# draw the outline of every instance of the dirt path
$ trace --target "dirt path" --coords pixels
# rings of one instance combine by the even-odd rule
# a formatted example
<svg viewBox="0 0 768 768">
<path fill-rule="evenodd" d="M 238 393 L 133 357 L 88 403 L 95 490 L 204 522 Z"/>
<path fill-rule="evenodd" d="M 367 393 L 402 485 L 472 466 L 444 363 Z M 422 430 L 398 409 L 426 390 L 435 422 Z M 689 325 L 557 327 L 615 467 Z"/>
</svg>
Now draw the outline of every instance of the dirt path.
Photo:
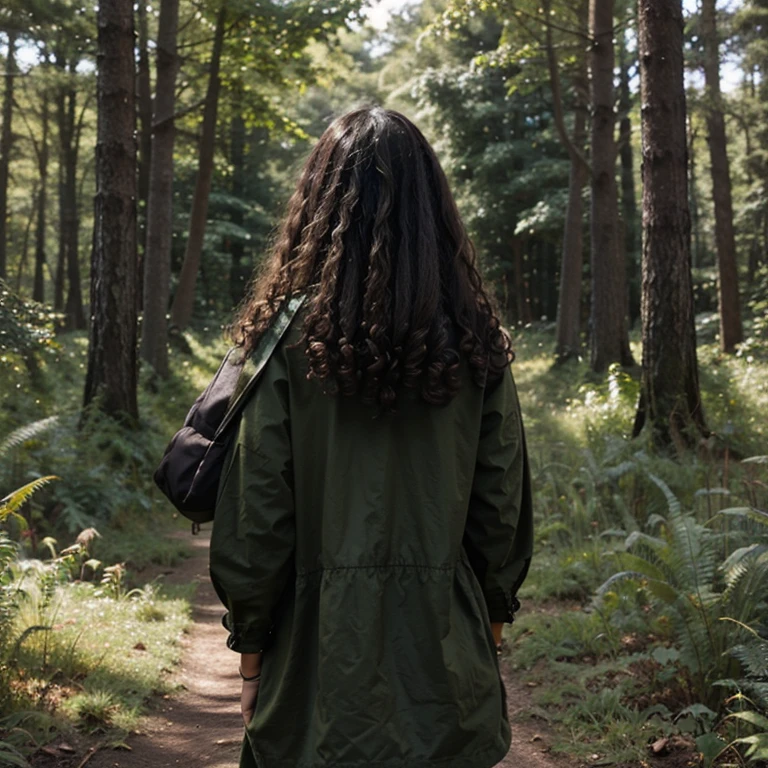
<svg viewBox="0 0 768 768">
<path fill-rule="evenodd" d="M 163 701 L 157 712 L 144 719 L 141 732 L 129 738 L 130 751 L 103 750 L 87 761 L 88 768 L 167 768 L 179 766 L 190 768 L 237 768 L 242 732 L 239 710 L 239 681 L 237 673 L 237 656 L 225 647 L 226 633 L 220 623 L 222 609 L 208 578 L 208 541 L 206 535 L 193 539 L 194 555 L 167 576 L 168 583 L 199 582 L 193 613 L 194 625 L 186 640 L 186 647 L 182 661 L 181 678 L 184 690 L 176 696 Z M 512 748 L 509 755 L 497 768 L 565 768 L 567 761 L 548 755 L 548 731 L 545 723 L 525 717 L 531 698 L 529 692 L 518 684 L 505 666 L 504 677 L 507 685 L 510 717 L 513 731 Z"/>
<path fill-rule="evenodd" d="M 144 719 L 140 733 L 127 739 L 132 751 L 102 750 L 87 763 L 87 768 L 163 768 L 182 766 L 189 768 L 232 768 L 237 765 L 242 737 L 242 723 L 239 712 L 239 680 L 237 670 L 238 656 L 225 646 L 226 632 L 221 625 L 222 607 L 210 583 L 208 575 L 208 536 L 190 537 L 194 554 L 166 576 L 167 583 L 199 583 L 192 612 L 194 623 L 186 639 L 180 677 L 184 690 L 174 697 L 162 701 L 158 711 Z"/>
</svg>

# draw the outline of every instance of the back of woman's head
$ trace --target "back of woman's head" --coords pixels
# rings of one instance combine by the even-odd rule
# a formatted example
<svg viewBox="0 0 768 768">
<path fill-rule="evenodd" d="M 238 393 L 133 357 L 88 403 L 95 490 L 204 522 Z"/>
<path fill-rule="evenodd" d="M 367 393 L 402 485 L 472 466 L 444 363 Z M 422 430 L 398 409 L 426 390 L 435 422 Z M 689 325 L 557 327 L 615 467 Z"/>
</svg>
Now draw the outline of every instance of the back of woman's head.
<svg viewBox="0 0 768 768">
<path fill-rule="evenodd" d="M 269 259 L 256 278 L 234 324 L 235 339 L 249 354 L 282 302 L 294 294 L 308 294 L 302 341 L 309 362 L 309 377 L 323 380 L 326 389 L 392 408 L 403 389 L 417 390 L 426 402 L 445 405 L 460 389 L 459 361 L 465 357 L 478 384 L 499 376 L 512 359 L 509 339 L 503 331 L 477 271 L 473 247 L 465 231 L 444 174 L 432 149 L 417 127 L 399 113 L 376 107 L 356 110 L 337 118 L 319 139 L 305 165 Z"/>
</svg>

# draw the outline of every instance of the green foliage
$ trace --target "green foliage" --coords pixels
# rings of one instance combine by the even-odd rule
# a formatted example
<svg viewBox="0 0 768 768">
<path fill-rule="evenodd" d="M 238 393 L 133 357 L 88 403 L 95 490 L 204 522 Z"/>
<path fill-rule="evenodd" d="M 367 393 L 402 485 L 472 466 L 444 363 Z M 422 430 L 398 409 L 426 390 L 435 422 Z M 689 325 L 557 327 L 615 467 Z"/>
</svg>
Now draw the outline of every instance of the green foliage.
<svg viewBox="0 0 768 768">
<path fill-rule="evenodd" d="M 51 311 L 49 307 L 27 300 L 12 291 L 5 281 L 0 280 L 0 356 L 0 361 L 5 365 L 11 364 L 11 354 L 24 358 L 37 354 L 54 345 L 53 336 L 54 323 L 59 319 L 59 315 Z"/>
<path fill-rule="evenodd" d="M 762 713 L 768 713 L 768 624 L 764 620 L 761 629 L 762 634 L 749 627 L 737 622 L 740 627 L 750 633 L 745 642 L 728 648 L 727 653 L 740 663 L 744 675 L 738 680 L 721 680 L 716 684 L 727 689 L 734 689 L 738 692 L 731 697 L 732 704 L 748 707 L 727 715 L 727 719 L 748 724 L 753 732 L 747 736 L 741 736 L 733 740 L 729 746 L 739 745 L 745 747 L 745 756 L 750 763 L 759 763 L 768 759 L 768 716 Z M 757 510 L 749 509 L 736 511 L 742 516 L 747 515 L 759 521 L 761 525 L 768 527 L 768 513 Z M 757 556 L 768 563 L 768 544 L 750 546 L 753 553 L 759 549 Z"/>
<path fill-rule="evenodd" d="M 23 523 L 25 522 L 18 512 L 23 505 L 34 495 L 34 493 L 52 481 L 58 479 L 56 476 L 49 476 L 36 479 L 16 490 L 4 498 L 0 500 L 0 524 L 5 523 L 10 516 Z"/>
<path fill-rule="evenodd" d="M 762 383 L 766 365 L 763 346 L 757 342 L 739 357 L 723 360 L 712 345 L 699 347 L 708 421 L 718 435 L 694 454 L 673 458 L 654 454 L 647 445 L 629 439 L 638 386 L 631 374 L 617 369 L 598 379 L 588 372 L 585 360 L 553 367 L 550 330 L 532 327 L 521 332 L 515 342 L 518 357 L 513 366 L 527 428 L 537 520 L 535 558 L 521 597 L 523 608 L 507 636 L 513 643 L 511 658 L 533 690 L 532 714 L 549 719 L 558 734 L 554 749 L 589 760 L 595 753 L 614 763 L 636 765 L 648 760 L 648 743 L 667 738 L 692 757 L 699 751 L 714 766 L 741 751 L 744 763 L 750 743 L 736 739 L 757 737 L 762 731 L 730 713 L 751 712 L 766 717 L 764 655 L 768 593 L 766 459 L 761 455 L 735 461 L 730 451 L 765 450 L 759 415 L 767 405 Z"/>
<path fill-rule="evenodd" d="M 681 652 L 679 664 L 689 675 L 696 699 L 716 708 L 722 699 L 721 692 L 712 686 L 715 681 L 731 676 L 734 671 L 733 657 L 727 652 L 739 638 L 741 626 L 755 621 L 767 607 L 768 583 L 768 558 L 764 557 L 767 546 L 755 544 L 737 549 L 723 559 L 725 536 L 697 522 L 694 515 L 682 511 L 680 503 L 667 485 L 657 477 L 650 477 L 663 493 L 668 505 L 667 516 L 653 515 L 647 523 L 651 533 L 636 530 L 626 538 L 625 551 L 611 553 L 621 570 L 609 578 L 597 591 L 597 598 L 603 609 L 616 601 L 615 585 L 620 581 L 631 580 L 646 596 L 645 603 L 653 604 L 663 617 L 669 620 L 669 638 L 679 645 Z M 730 540 L 740 539 L 739 533 L 747 534 L 748 528 L 743 531 L 730 531 Z M 725 617 L 734 619 L 737 627 L 724 621 Z"/>
<path fill-rule="evenodd" d="M 0 536 L 0 582 L 2 586 L 3 632 L 0 636 L 0 707 L 3 711 L 26 710 L 32 707 L 56 712 L 88 730 L 127 729 L 133 726 L 144 702 L 154 693 L 171 691 L 174 685 L 169 675 L 180 656 L 179 635 L 189 619 L 187 600 L 168 597 L 156 584 L 133 590 L 127 589 L 124 565 L 103 567 L 89 555 L 88 546 L 97 539 L 96 531 L 84 531 L 73 545 L 58 553 L 51 541 L 51 556 L 45 560 L 23 559 L 17 547 L 4 547 Z M 34 746 L 27 737 L 14 741 L 14 748 L 23 752 Z M 0 722 L 0 737 L 7 726 Z"/>
<path fill-rule="evenodd" d="M 768 337 L 768 265 L 764 265 L 760 269 L 757 275 L 755 283 L 753 284 L 749 300 L 749 308 L 752 315 L 752 327 L 754 336 L 759 338 L 763 343 Z"/>
<path fill-rule="evenodd" d="M 93 413 L 80 425 L 70 404 L 80 400 L 85 347 L 80 335 L 63 336 L 50 358 L 42 358 L 37 383 L 24 368 L 14 371 L 16 407 L 0 419 L 8 436 L 0 441 L 0 487 L 7 495 L 0 504 L 5 525 L 0 526 L 0 710 L 28 718 L 24 727 L 6 718 L 0 722 L 0 761 L 25 756 L 52 738 L 50 733 L 72 722 L 85 729 L 122 732 L 133 727 L 146 700 L 155 693 L 173 690 L 171 674 L 180 654 L 178 636 L 188 620 L 189 590 L 174 596 L 154 583 L 136 588 L 136 575 L 128 571 L 154 563 L 175 564 L 188 552 L 184 542 L 164 536 L 173 526 L 171 511 L 158 500 L 150 478 L 163 446 L 218 363 L 223 345 L 219 338 L 188 336 L 192 354 L 173 353 L 175 377 L 142 392 L 144 412 L 153 422 L 140 437 Z M 54 713 L 54 726 L 30 726 L 34 713 Z M 61 477 L 53 484 L 37 477 L 44 469 L 55 469 Z M 60 550 L 57 539 L 79 532 L 72 545 Z"/>
</svg>

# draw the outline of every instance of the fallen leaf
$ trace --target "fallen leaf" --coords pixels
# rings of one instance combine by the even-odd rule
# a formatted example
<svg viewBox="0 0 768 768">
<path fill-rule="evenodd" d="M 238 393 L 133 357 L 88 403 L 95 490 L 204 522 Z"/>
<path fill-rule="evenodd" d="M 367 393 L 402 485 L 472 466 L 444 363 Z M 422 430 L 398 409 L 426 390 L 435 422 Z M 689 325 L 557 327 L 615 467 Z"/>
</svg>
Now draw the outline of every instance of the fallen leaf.
<svg viewBox="0 0 768 768">
<path fill-rule="evenodd" d="M 666 749 L 670 740 L 666 737 L 661 737 L 654 742 L 651 746 L 651 750 L 654 754 L 658 754 L 666 750 Z"/>
</svg>

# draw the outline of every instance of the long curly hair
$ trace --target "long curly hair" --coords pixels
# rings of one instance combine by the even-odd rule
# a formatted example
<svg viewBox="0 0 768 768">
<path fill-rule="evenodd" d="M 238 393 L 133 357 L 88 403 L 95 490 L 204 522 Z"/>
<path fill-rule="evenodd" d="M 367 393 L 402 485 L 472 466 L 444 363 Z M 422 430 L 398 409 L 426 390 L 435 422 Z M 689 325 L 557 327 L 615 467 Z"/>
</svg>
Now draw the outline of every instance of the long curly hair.
<svg viewBox="0 0 768 768">
<path fill-rule="evenodd" d="M 327 392 L 357 397 L 391 411 L 404 390 L 416 391 L 429 404 L 446 405 L 460 390 L 460 361 L 467 360 L 475 382 L 482 387 L 489 378 L 498 378 L 514 358 L 510 342 L 477 269 L 474 248 L 466 232 L 439 161 L 426 139 L 414 124 L 398 112 L 376 107 L 354 110 L 336 119 L 321 136 L 306 162 L 268 259 L 256 274 L 232 326 L 233 340 L 249 355 L 283 303 L 299 293 L 307 296 L 301 342 L 308 360 L 308 378 L 321 380 Z"/>
</svg>

